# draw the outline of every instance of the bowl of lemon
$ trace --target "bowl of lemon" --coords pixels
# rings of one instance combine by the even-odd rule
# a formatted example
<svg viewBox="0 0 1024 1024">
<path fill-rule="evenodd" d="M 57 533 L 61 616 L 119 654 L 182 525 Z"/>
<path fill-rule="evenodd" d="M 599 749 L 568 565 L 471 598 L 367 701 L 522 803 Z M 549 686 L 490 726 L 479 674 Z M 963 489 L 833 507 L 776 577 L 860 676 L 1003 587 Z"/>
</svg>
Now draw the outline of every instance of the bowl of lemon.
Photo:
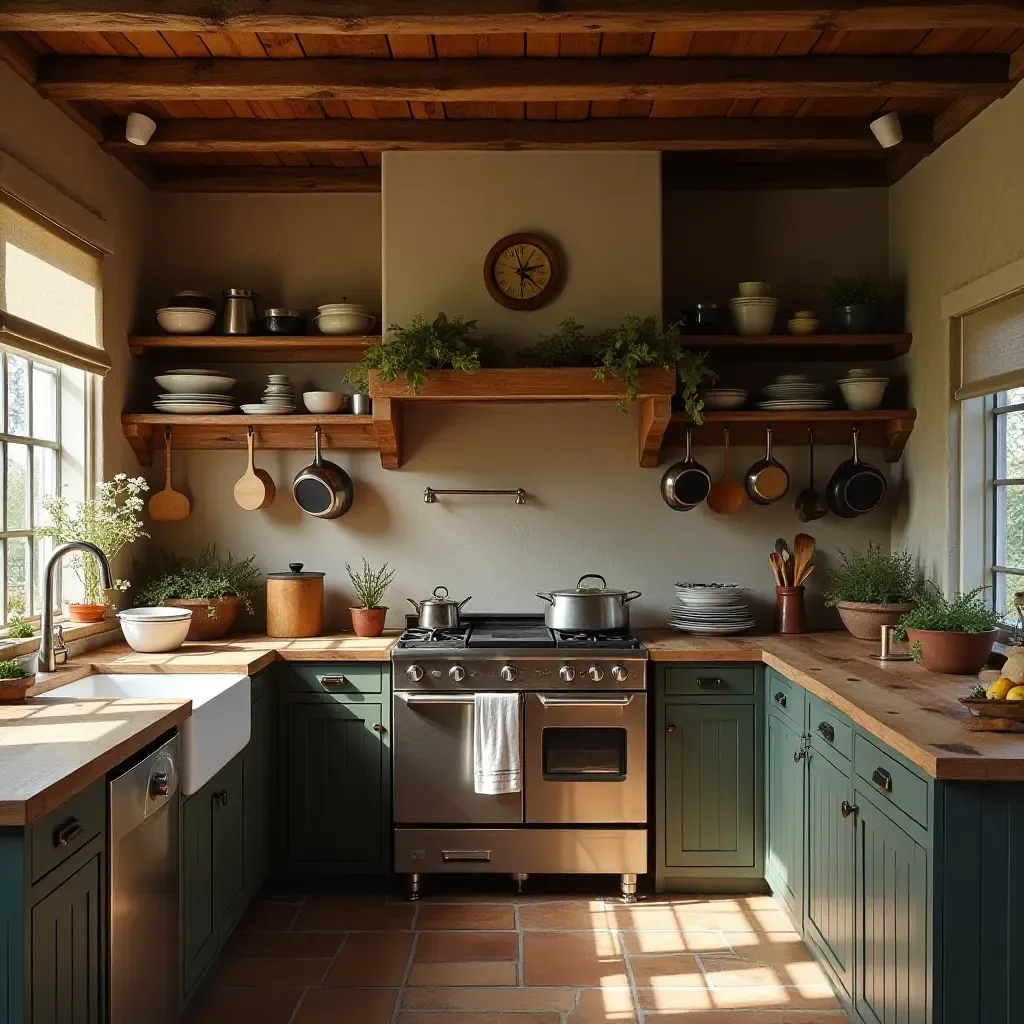
<svg viewBox="0 0 1024 1024">
<path fill-rule="evenodd" d="M 1024 729 L 1024 648 L 1011 648 L 999 676 L 986 686 L 978 685 L 973 688 L 968 696 L 960 698 L 960 702 L 968 709 L 972 717 L 966 724 L 971 731 L 1013 732 Z"/>
</svg>

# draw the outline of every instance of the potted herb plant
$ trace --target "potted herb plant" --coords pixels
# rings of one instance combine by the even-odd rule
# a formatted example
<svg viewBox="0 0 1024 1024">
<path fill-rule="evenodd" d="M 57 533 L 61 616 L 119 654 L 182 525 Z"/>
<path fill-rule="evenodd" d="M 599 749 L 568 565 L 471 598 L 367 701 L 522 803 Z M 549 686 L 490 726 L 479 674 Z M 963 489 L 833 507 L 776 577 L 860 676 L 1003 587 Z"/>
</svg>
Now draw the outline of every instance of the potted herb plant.
<svg viewBox="0 0 1024 1024">
<path fill-rule="evenodd" d="M 930 590 L 922 593 L 915 608 L 901 618 L 896 633 L 897 639 L 910 641 L 913 656 L 932 672 L 976 675 L 986 665 L 997 635 L 1001 617 L 981 599 L 983 586 L 947 599 L 933 584 Z"/>
<path fill-rule="evenodd" d="M 199 555 L 189 558 L 164 551 L 161 564 L 140 586 L 137 604 L 147 606 L 164 605 L 191 609 L 193 613 L 186 640 L 210 640 L 219 638 L 229 631 L 243 606 L 252 615 L 254 608 L 252 599 L 260 576 L 259 570 L 253 565 L 255 555 L 243 560 L 235 560 L 230 552 L 225 559 L 218 554 L 214 544 Z"/>
<path fill-rule="evenodd" d="M 390 570 L 386 561 L 379 570 L 371 568 L 364 557 L 361 570 L 355 570 L 346 562 L 346 568 L 357 598 L 362 606 L 350 608 L 354 632 L 361 637 L 379 637 L 383 631 L 388 607 L 380 605 L 395 576 L 395 570 Z"/>
<path fill-rule="evenodd" d="M 111 561 L 126 546 L 147 535 L 139 515 L 145 506 L 141 494 L 149 489 L 143 477 L 130 478 L 122 473 L 98 485 L 96 497 L 85 501 L 72 503 L 63 494 L 44 497 L 41 503 L 51 522 L 34 530 L 37 537 L 51 538 L 58 544 L 76 540 L 93 542 Z M 75 573 L 83 585 L 84 599 L 82 603 L 68 602 L 68 616 L 74 622 L 98 622 L 104 618 L 109 604 L 101 587 L 96 563 L 92 557 L 75 552 L 70 559 Z M 116 579 L 112 590 L 123 592 L 131 586 L 127 580 Z"/>
<path fill-rule="evenodd" d="M 877 329 L 884 300 L 881 290 L 869 272 L 849 277 L 838 277 L 824 288 L 833 310 L 834 328 L 841 333 L 868 333 Z"/>
<path fill-rule="evenodd" d="M 7 635 L 10 640 L 28 639 L 34 635 L 34 628 L 27 620 L 24 614 L 25 608 L 23 599 L 13 597 L 9 600 L 8 609 L 8 616 Z"/>
<path fill-rule="evenodd" d="M 882 626 L 896 626 L 904 614 L 911 611 L 920 592 L 920 585 L 911 555 L 906 549 L 890 554 L 885 553 L 880 546 L 869 542 L 867 548 L 847 553 L 839 549 L 839 565 L 830 571 L 824 595 L 826 605 L 837 609 L 845 627 L 853 636 L 860 639 L 879 641 Z"/>
<path fill-rule="evenodd" d="M 23 666 L 18 660 L 1 660 L 0 665 L 0 701 L 22 700 L 27 689 L 34 681 L 34 675 L 27 675 Z"/>
</svg>

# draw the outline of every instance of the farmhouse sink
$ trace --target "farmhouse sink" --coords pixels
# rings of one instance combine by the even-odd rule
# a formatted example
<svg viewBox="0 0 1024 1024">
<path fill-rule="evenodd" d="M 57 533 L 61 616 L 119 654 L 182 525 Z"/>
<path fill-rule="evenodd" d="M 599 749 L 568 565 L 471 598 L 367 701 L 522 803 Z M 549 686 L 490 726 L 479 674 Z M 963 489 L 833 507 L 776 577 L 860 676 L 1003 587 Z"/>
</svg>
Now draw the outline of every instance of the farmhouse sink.
<svg viewBox="0 0 1024 1024">
<path fill-rule="evenodd" d="M 94 674 L 51 690 L 33 699 L 73 699 L 192 700 L 192 715 L 179 727 L 181 764 L 179 770 L 181 790 L 186 796 L 196 792 L 247 745 L 250 736 L 251 718 L 250 677 L 230 674 Z"/>
</svg>

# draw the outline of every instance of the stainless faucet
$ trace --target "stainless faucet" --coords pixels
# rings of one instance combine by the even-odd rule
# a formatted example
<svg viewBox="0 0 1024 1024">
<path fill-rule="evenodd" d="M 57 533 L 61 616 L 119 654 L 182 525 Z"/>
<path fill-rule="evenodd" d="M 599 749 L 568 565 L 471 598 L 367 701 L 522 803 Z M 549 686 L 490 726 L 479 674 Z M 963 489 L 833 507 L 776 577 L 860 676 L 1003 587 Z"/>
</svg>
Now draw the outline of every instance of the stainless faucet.
<svg viewBox="0 0 1024 1024">
<path fill-rule="evenodd" d="M 73 541 L 58 546 L 53 552 L 44 567 L 42 605 L 40 620 L 40 641 L 38 655 L 37 672 L 52 672 L 56 670 L 58 646 L 66 654 L 66 648 L 63 642 L 62 631 L 56 636 L 57 642 L 55 646 L 55 633 L 61 630 L 59 626 L 55 628 L 53 622 L 53 584 L 56 565 L 64 555 L 76 551 L 91 554 L 97 562 L 101 586 L 105 589 L 110 589 L 113 584 L 110 568 L 107 558 L 101 549 L 93 543 L 85 541 Z"/>
</svg>

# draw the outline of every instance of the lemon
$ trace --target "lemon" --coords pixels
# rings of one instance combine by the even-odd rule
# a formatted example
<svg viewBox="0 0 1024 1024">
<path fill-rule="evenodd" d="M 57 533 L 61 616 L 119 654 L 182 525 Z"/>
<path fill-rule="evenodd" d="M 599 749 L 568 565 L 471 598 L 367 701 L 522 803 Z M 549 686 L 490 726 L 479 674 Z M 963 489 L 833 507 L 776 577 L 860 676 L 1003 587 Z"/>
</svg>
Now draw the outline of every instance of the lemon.
<svg viewBox="0 0 1024 1024">
<path fill-rule="evenodd" d="M 986 692 L 987 699 L 994 700 L 999 700 L 1006 699 L 1009 691 L 1017 685 L 1010 679 L 1003 676 L 996 679 L 988 688 Z"/>
<path fill-rule="evenodd" d="M 1020 701 L 1024 701 L 1024 685 L 1018 685 L 1011 688 L 1006 695 L 1006 700 Z"/>
</svg>

